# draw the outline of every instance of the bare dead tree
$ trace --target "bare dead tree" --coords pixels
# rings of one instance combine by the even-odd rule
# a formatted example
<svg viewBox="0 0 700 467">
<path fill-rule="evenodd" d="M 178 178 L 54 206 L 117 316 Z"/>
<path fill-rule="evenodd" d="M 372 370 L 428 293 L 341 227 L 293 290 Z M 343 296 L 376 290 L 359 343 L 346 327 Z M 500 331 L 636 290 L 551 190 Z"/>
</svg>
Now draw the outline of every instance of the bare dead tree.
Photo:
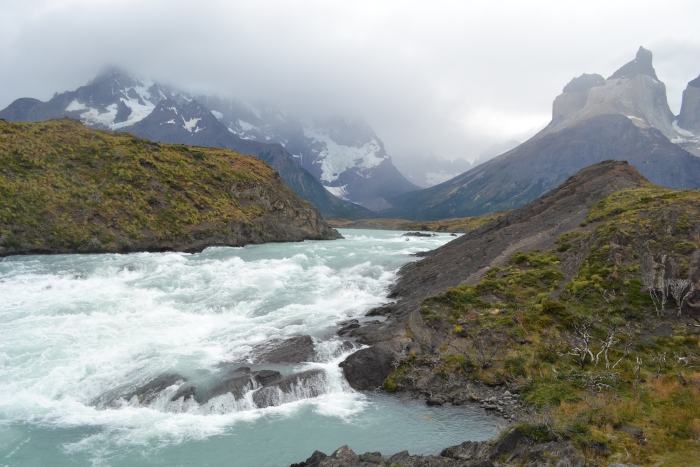
<svg viewBox="0 0 700 467">
<path fill-rule="evenodd" d="M 636 394 L 636 392 L 637 386 L 640 380 L 641 370 L 643 363 L 642 359 L 640 357 L 636 357 L 637 366 L 634 373 L 635 375 L 634 388 Z"/>
<path fill-rule="evenodd" d="M 666 365 L 666 352 L 662 353 L 664 354 L 659 354 L 655 355 L 652 361 L 658 364 L 658 366 L 657 373 L 654 375 L 656 379 L 660 379 L 660 374 L 662 370 L 662 366 L 665 367 Z"/>
<path fill-rule="evenodd" d="M 592 363 L 595 359 L 595 358 L 590 348 L 592 339 L 590 332 L 592 325 L 591 321 L 585 321 L 578 325 L 575 329 L 574 335 L 572 337 L 572 348 L 568 354 L 577 357 L 579 363 L 582 369 L 585 365 L 586 359 L 589 356 Z"/>
<path fill-rule="evenodd" d="M 506 340 L 501 336 L 488 329 L 481 329 L 473 339 L 472 348 L 474 350 L 475 358 L 482 368 L 487 368 L 491 366 L 493 360 L 499 352 L 501 352 L 505 346 Z"/>
<path fill-rule="evenodd" d="M 610 304 L 616 297 L 616 290 L 614 289 L 609 290 L 605 289 L 602 291 L 602 295 L 606 302 L 606 303 Z"/>
<path fill-rule="evenodd" d="M 629 349 L 632 345 L 631 340 L 628 339 L 624 347 L 624 352 L 622 356 L 612 367 L 612 369 L 615 369 L 617 365 L 629 355 Z"/>
<path fill-rule="evenodd" d="M 657 316 L 660 316 L 665 309 L 666 299 L 667 301 L 665 287 L 649 286 L 649 293 L 656 311 Z"/>
<path fill-rule="evenodd" d="M 600 355 L 603 354 L 605 359 L 606 366 L 606 370 L 610 370 L 610 364 L 608 356 L 608 353 L 611 347 L 620 341 L 614 338 L 618 328 L 614 326 L 609 329 L 608 337 L 602 341 L 602 347 L 600 351 L 596 354 L 595 359 L 595 366 L 599 365 L 598 364 Z"/>
<path fill-rule="evenodd" d="M 686 293 L 684 294 L 678 307 L 678 315 L 680 318 L 681 314 L 682 306 L 686 299 L 690 296 L 695 292 L 695 284 L 691 283 Z"/>
<path fill-rule="evenodd" d="M 685 291 L 690 287 L 691 283 L 688 279 L 672 279 L 668 281 L 667 286 L 668 293 L 675 299 L 678 309 L 678 315 L 680 318 L 681 312 L 682 304 L 685 297 Z"/>
</svg>

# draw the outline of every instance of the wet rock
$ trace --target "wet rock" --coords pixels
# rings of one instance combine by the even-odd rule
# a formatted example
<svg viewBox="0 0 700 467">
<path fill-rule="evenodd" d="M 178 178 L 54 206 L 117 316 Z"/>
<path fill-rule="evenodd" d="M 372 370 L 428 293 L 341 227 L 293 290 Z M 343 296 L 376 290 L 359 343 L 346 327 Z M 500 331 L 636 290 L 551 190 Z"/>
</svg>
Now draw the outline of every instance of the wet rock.
<svg viewBox="0 0 700 467">
<path fill-rule="evenodd" d="M 368 317 L 377 316 L 386 316 L 391 315 L 394 309 L 393 307 L 388 305 L 384 305 L 384 306 L 377 307 L 370 310 L 364 315 Z"/>
<path fill-rule="evenodd" d="M 326 389 L 325 373 L 321 370 L 315 369 L 291 375 L 273 383 L 269 384 L 253 393 L 253 401 L 258 408 L 263 408 L 273 406 L 278 406 L 284 403 L 302 399 L 313 398 L 325 393 Z"/>
<path fill-rule="evenodd" d="M 365 323 L 365 324 L 358 328 L 351 330 L 348 335 L 355 338 L 358 343 L 365 345 L 373 345 L 382 342 L 390 341 L 402 334 L 405 335 L 405 328 L 402 329 L 390 323 L 382 322 L 377 320 Z"/>
<path fill-rule="evenodd" d="M 315 361 L 316 354 L 313 339 L 307 335 L 303 335 L 284 340 L 274 340 L 254 347 L 251 353 L 253 361 L 257 363 L 298 363 Z"/>
<path fill-rule="evenodd" d="M 145 384 L 134 389 L 129 392 L 118 397 L 130 402 L 135 397 L 136 397 L 140 405 L 147 405 L 151 403 L 166 389 L 174 385 L 180 385 L 186 382 L 188 379 L 178 374 L 164 374 L 157 377 Z M 114 399 L 109 402 L 113 403 Z"/>
<path fill-rule="evenodd" d="M 428 237 L 437 236 L 437 234 L 421 233 L 423 232 L 414 231 L 416 232 L 407 232 L 402 235 L 402 236 L 407 237 L 412 237 L 410 236 L 417 237 Z"/>
<path fill-rule="evenodd" d="M 445 405 L 446 401 L 443 397 L 439 396 L 434 396 L 436 397 L 431 397 L 426 400 L 426 405 L 431 406 L 440 406 Z"/>
<path fill-rule="evenodd" d="M 224 394 L 231 393 L 235 399 L 240 399 L 247 392 L 254 388 L 253 377 L 249 369 L 244 367 L 236 369 L 222 379 L 211 386 L 200 384 L 188 383 L 180 387 L 176 393 L 170 400 L 175 401 L 181 398 L 185 400 L 192 398 L 199 403 L 204 403 L 213 398 Z"/>
<path fill-rule="evenodd" d="M 263 386 L 268 385 L 280 379 L 281 375 L 279 372 L 271 370 L 262 370 L 254 373 L 254 377 L 257 382 Z"/>
<path fill-rule="evenodd" d="M 337 331 L 337 335 L 341 336 L 345 336 L 349 335 L 352 330 L 360 327 L 359 320 L 353 319 L 338 324 L 342 327 Z"/>
<path fill-rule="evenodd" d="M 293 464 L 289 467 L 319 467 L 321 461 L 329 457 L 324 453 L 317 450 L 305 461 L 297 464 Z"/>
<path fill-rule="evenodd" d="M 396 355 L 390 351 L 376 346 L 359 350 L 348 357 L 345 361 L 340 364 L 346 379 L 352 388 L 356 390 L 369 390 L 377 388 L 382 385 L 384 381 L 394 369 L 394 365 L 396 362 Z"/>
</svg>

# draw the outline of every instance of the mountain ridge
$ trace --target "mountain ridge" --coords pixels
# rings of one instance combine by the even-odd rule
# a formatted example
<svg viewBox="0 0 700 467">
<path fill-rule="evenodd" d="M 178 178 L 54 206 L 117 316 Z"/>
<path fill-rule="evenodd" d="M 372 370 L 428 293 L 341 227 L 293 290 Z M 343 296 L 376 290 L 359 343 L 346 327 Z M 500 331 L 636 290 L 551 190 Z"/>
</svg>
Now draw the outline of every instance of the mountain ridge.
<svg viewBox="0 0 700 467">
<path fill-rule="evenodd" d="M 681 189 L 700 187 L 700 159 L 687 151 L 690 141 L 678 127 L 667 103 L 664 84 L 654 78 L 650 52 L 640 47 L 636 59 L 622 67 L 606 81 L 599 75 L 583 75 L 570 81 L 553 103 L 552 121 L 543 130 L 521 145 L 451 180 L 421 191 L 398 196 L 392 200 L 394 207 L 381 213 L 388 217 L 430 220 L 453 217 L 463 217 L 516 208 L 542 195 L 585 166 L 608 159 L 627 160 L 652 182 L 667 187 Z"/>
<path fill-rule="evenodd" d="M 373 216 L 372 212 L 354 204 L 338 199 L 326 190 L 309 174 L 282 148 L 271 148 L 269 144 L 241 140 L 238 136 L 228 133 L 214 117 L 189 94 L 179 92 L 151 81 L 143 81 L 132 77 L 119 70 L 111 69 L 100 74 L 86 85 L 60 94 L 56 93 L 53 98 L 46 102 L 28 98 L 17 99 L 0 113 L 0 117 L 12 121 L 41 121 L 66 116 L 79 120 L 89 127 L 136 133 L 142 137 L 158 141 L 164 138 L 170 143 L 212 145 L 218 147 L 224 147 L 258 157 L 262 152 L 268 155 L 267 162 L 273 165 L 296 192 L 319 208 L 327 217 L 344 217 L 359 219 Z M 152 112 L 158 109 L 162 114 L 166 101 L 168 106 L 183 115 L 182 109 L 188 109 L 187 113 L 198 114 L 189 118 L 188 122 L 195 125 L 186 132 L 161 131 L 153 122 Z M 204 126 L 196 126 L 195 118 L 208 120 L 210 130 L 209 141 L 200 134 Z M 180 125 L 174 125 L 169 129 L 176 130 Z M 147 120 L 147 124 L 141 124 L 142 120 Z M 184 119 L 181 124 L 186 126 Z"/>
</svg>

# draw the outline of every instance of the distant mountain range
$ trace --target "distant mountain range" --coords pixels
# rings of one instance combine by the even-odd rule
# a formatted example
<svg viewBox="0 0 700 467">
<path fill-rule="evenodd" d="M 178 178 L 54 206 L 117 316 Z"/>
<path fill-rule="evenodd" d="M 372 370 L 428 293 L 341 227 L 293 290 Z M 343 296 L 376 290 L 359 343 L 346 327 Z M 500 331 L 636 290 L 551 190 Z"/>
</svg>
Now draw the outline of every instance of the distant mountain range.
<svg viewBox="0 0 700 467">
<path fill-rule="evenodd" d="M 511 140 L 501 144 L 494 144 L 482 151 L 474 161 L 470 162 L 464 158 L 446 159 L 431 153 L 421 157 L 413 157 L 398 159 L 394 161 L 397 168 L 412 182 L 422 188 L 431 187 L 449 180 L 460 175 L 470 169 L 486 162 L 491 159 L 500 155 L 517 146 L 519 142 Z"/>
<path fill-rule="evenodd" d="M 700 145 L 700 78 L 691 81 L 685 91 L 680 115 L 676 118 L 668 107 L 665 85 L 659 81 L 653 68 L 651 52 L 641 47 L 634 60 L 626 64 L 607 79 L 597 74 L 585 74 L 572 80 L 554 101 L 552 122 L 531 139 L 502 155 L 432 188 L 400 195 L 392 200 L 394 207 L 381 213 L 388 217 L 425 220 L 478 215 L 488 212 L 517 208 L 533 200 L 557 186 L 582 168 L 607 159 L 627 160 L 653 183 L 676 189 L 700 188 Z"/>
<path fill-rule="evenodd" d="M 75 91 L 56 94 L 47 102 L 26 98 L 18 99 L 0 112 L 0 118 L 15 121 L 41 121 L 68 115 L 93 128 L 126 131 L 147 139 L 170 143 L 222 147 L 262 158 L 273 166 L 292 189 L 316 206 L 327 217 L 358 219 L 380 216 L 424 220 L 471 216 L 519 207 L 549 191 L 582 168 L 607 159 L 627 160 L 653 183 L 672 188 L 700 188 L 700 142 L 700 76 L 690 82 L 684 92 L 681 111 L 676 118 L 668 107 L 665 86 L 658 78 L 652 64 L 652 52 L 640 47 L 635 58 L 606 79 L 597 74 L 584 74 L 571 80 L 553 102 L 552 121 L 526 143 L 509 142 L 486 152 L 471 165 L 465 160 L 448 161 L 434 156 L 401 167 L 412 180 L 407 180 L 394 165 L 382 142 L 367 123 L 358 118 L 331 118 L 308 122 L 271 105 L 255 106 L 233 99 L 191 95 L 151 81 L 139 80 L 119 71 L 106 72 Z M 430 187 L 420 190 L 417 185 Z"/>
<path fill-rule="evenodd" d="M 263 158 L 277 170 L 288 185 L 318 208 L 327 217 L 362 218 L 377 216 L 367 209 L 380 210 L 390 207 L 389 198 L 418 189 L 394 167 L 381 141 L 366 123 L 358 119 L 331 118 L 320 122 L 305 122 L 273 107 L 256 108 L 235 100 L 224 100 L 211 96 L 194 96 L 151 81 L 138 79 L 118 70 L 111 70 L 74 91 L 57 94 L 47 102 L 29 98 L 18 99 L 0 112 L 0 118 L 12 121 L 41 121 L 66 116 L 74 118 L 93 128 L 124 131 L 156 141 L 194 145 L 224 147 Z"/>
</svg>

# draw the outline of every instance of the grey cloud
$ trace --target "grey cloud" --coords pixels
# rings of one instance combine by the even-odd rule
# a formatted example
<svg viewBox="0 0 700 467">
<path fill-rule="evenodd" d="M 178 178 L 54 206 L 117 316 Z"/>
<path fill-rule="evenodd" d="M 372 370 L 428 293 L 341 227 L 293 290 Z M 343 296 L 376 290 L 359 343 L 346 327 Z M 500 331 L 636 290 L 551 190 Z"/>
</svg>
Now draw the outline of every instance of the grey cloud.
<svg viewBox="0 0 700 467">
<path fill-rule="evenodd" d="M 571 78 L 585 72 L 607 75 L 632 58 L 640 44 L 653 51 L 657 73 L 667 86 L 670 106 L 677 113 L 685 84 L 700 73 L 700 40 L 695 30 L 700 21 L 700 8 L 692 1 L 630 1 L 608 2 L 464 2 L 216 1 L 57 1 L 21 2 L 9 0 L 0 4 L 0 107 L 21 96 L 49 99 L 54 91 L 73 89 L 85 83 L 105 66 L 114 65 L 190 91 L 213 93 L 226 97 L 275 102 L 293 112 L 309 116 L 342 113 L 363 115 L 383 140 L 389 153 L 397 159 L 421 155 L 430 151 L 443 157 L 475 159 L 485 147 L 514 138 L 521 141 L 547 123 L 553 99 Z"/>
</svg>

